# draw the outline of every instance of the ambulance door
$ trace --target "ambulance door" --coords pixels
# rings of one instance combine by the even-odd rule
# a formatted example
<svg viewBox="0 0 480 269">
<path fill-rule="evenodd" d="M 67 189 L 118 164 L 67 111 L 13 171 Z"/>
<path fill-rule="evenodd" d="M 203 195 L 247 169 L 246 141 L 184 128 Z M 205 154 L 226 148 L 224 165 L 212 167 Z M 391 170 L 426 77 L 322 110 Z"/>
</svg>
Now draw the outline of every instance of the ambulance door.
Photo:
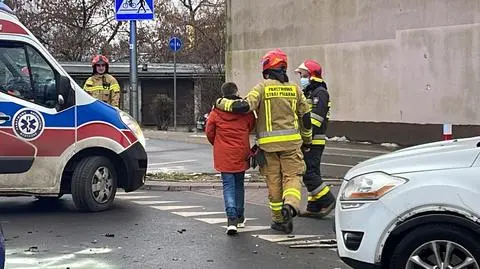
<svg viewBox="0 0 480 269">
<path fill-rule="evenodd" d="M 25 191 L 36 191 L 47 192 L 58 188 L 61 170 L 62 154 L 69 148 L 75 147 L 75 123 L 74 98 L 66 98 L 58 93 L 64 90 L 59 88 L 64 80 L 35 47 L 27 43 L 12 41 L 0 40 L 0 190 Z"/>
</svg>

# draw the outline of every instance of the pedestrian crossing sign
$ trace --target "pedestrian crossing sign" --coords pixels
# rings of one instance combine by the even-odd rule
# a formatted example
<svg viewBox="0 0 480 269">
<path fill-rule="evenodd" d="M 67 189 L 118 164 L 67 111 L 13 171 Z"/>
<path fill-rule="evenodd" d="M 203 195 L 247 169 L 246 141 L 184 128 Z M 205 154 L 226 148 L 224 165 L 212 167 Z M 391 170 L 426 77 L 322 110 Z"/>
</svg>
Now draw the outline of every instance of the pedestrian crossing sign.
<svg viewBox="0 0 480 269">
<path fill-rule="evenodd" d="M 116 20 L 120 21 L 129 20 L 154 20 L 154 9 L 153 0 L 115 0 L 115 12 Z"/>
</svg>

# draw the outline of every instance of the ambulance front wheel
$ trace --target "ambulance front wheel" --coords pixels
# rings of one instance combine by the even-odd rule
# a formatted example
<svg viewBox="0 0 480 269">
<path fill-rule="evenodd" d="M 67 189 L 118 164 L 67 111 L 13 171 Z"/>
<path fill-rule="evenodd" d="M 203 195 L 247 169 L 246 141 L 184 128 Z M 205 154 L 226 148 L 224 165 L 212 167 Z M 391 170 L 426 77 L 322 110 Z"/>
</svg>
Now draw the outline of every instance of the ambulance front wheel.
<svg viewBox="0 0 480 269">
<path fill-rule="evenodd" d="M 102 156 L 94 156 L 92 157 L 88 157 L 80 161 L 76 167 L 73 174 L 71 188 L 73 201 L 79 210 L 94 212 L 106 210 L 112 205 L 116 193 L 117 185 L 117 174 L 115 168 L 107 158 Z"/>
</svg>

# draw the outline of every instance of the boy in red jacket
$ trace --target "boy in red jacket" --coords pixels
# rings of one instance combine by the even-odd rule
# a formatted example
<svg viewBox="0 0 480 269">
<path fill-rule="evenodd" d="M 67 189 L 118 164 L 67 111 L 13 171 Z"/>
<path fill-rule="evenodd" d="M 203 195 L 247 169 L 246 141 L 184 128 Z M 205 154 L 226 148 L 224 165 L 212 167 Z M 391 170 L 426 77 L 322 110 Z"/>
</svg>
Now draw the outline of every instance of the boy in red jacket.
<svg viewBox="0 0 480 269">
<path fill-rule="evenodd" d="M 245 223 L 244 210 L 244 181 L 245 171 L 249 169 L 249 164 L 248 157 L 250 149 L 249 133 L 253 130 L 255 123 L 255 118 L 253 113 L 242 114 L 226 112 L 213 108 L 208 118 L 206 128 L 206 132 L 209 142 L 213 145 L 214 161 L 214 166 L 221 174 L 223 185 L 223 192 L 225 207 L 227 218 L 227 235 L 233 235 L 237 233 L 237 227 L 244 227 Z M 232 100 L 241 99 L 238 95 L 238 89 L 235 83 L 227 82 L 222 85 L 221 90 L 224 98 Z"/>
</svg>

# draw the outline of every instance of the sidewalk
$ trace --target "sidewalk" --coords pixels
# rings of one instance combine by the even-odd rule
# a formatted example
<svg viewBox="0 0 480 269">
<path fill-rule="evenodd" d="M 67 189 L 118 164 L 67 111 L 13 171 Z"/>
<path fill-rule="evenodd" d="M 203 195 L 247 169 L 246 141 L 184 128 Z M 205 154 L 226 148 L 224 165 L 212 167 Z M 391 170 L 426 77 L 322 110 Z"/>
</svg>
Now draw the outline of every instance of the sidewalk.
<svg viewBox="0 0 480 269">
<path fill-rule="evenodd" d="M 201 132 L 196 133 L 194 132 L 180 132 L 164 131 L 160 131 L 153 129 L 144 128 L 142 130 L 146 138 L 164 140 L 184 142 L 202 144 L 209 144 L 207 139 L 205 133 Z"/>
<path fill-rule="evenodd" d="M 221 181 L 215 182 L 180 182 L 176 181 L 154 180 L 147 180 L 142 188 L 142 189 L 146 190 L 161 191 L 188 191 L 201 189 L 205 189 L 222 190 L 223 188 Z M 266 183 L 258 182 L 251 182 L 245 181 L 244 185 L 246 189 L 267 189 Z M 325 179 L 324 182 L 331 186 L 337 186 L 341 185 L 342 181 L 334 179 Z"/>
</svg>

